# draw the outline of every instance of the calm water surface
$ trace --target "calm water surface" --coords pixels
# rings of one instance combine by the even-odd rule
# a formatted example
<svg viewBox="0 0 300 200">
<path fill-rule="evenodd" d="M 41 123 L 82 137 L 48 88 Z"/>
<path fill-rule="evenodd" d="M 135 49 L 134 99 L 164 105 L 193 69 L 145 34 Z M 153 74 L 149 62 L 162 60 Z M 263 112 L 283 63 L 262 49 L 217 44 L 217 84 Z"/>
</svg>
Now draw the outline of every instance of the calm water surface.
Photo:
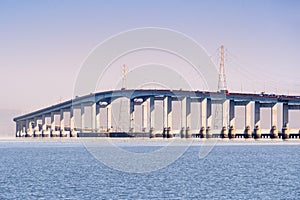
<svg viewBox="0 0 300 200">
<path fill-rule="evenodd" d="M 108 168 L 89 153 L 81 143 L 72 142 L 68 143 L 54 142 L 0 142 L 0 199 L 230 199 L 300 199 L 300 146 L 294 145 L 268 145 L 216 146 L 206 158 L 199 160 L 198 155 L 199 147 L 191 146 L 181 158 L 164 169 L 150 173 L 140 174 L 125 173 Z M 151 150 L 151 146 L 132 146 L 133 150 L 138 152 Z M 127 145 L 126 148 L 132 148 Z"/>
</svg>

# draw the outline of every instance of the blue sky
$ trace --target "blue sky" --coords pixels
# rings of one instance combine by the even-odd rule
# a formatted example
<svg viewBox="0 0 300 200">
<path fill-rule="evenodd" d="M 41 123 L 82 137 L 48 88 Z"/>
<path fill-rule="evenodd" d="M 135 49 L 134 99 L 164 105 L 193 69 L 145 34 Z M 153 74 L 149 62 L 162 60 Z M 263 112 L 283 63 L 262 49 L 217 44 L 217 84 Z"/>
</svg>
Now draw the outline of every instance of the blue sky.
<svg viewBox="0 0 300 200">
<path fill-rule="evenodd" d="M 127 1 L 33 1 L 12 1 L 0 0 L 0 80 L 1 102 L 0 109 L 17 110 L 21 113 L 26 112 L 56 103 L 61 99 L 69 99 L 72 95 L 74 82 L 82 62 L 93 48 L 102 41 L 114 34 L 130 29 L 150 26 L 167 28 L 176 30 L 186 34 L 193 38 L 199 43 L 211 54 L 223 43 L 228 51 L 226 67 L 228 86 L 231 91 L 244 91 L 257 92 L 265 90 L 271 93 L 291 93 L 300 94 L 300 62 L 299 58 L 300 46 L 300 2 L 295 0 L 279 1 L 256 0 L 250 1 L 227 0 L 221 1 L 189 1 L 167 0 L 139 1 L 135 0 Z"/>
</svg>

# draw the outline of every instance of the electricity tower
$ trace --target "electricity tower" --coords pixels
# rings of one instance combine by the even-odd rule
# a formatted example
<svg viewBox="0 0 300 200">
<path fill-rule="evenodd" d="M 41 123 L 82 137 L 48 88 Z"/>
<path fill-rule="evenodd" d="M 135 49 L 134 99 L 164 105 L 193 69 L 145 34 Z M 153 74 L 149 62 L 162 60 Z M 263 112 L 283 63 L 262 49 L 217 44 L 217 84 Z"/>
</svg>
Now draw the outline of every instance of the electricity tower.
<svg viewBox="0 0 300 200">
<path fill-rule="evenodd" d="M 224 111 L 227 111 L 226 104 L 224 103 L 217 103 L 219 104 L 215 104 L 215 110 L 213 118 L 213 127 L 215 132 L 216 130 L 219 134 L 219 132 L 223 127 L 224 125 L 226 128 L 227 124 L 226 119 L 223 117 Z M 226 95 L 227 91 L 227 84 L 226 80 L 224 60 L 225 60 L 224 45 L 221 45 L 220 48 L 220 64 L 219 69 L 218 88 L 218 92 L 222 93 L 222 94 Z M 221 102 L 223 102 L 222 99 Z M 225 100 L 225 95 L 224 98 Z"/>
</svg>

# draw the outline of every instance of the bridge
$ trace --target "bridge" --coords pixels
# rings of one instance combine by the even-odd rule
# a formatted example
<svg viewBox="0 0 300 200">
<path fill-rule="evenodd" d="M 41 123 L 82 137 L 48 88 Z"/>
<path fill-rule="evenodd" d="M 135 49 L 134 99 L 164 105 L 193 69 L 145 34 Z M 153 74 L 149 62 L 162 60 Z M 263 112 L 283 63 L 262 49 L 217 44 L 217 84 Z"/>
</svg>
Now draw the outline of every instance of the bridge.
<svg viewBox="0 0 300 200">
<path fill-rule="evenodd" d="M 54 105 L 14 118 L 16 125 L 16 137 L 83 137 L 87 136 L 106 137 L 123 136 L 136 137 L 141 136 L 153 138 L 156 137 L 165 137 L 169 138 L 174 137 L 188 138 L 192 137 L 207 138 L 215 137 L 226 138 L 300 138 L 299 130 L 292 132 L 289 126 L 289 110 L 300 110 L 300 96 L 280 95 L 271 94 L 229 93 L 224 89 L 218 92 L 198 91 L 170 90 L 144 89 L 124 89 L 122 90 L 117 90 L 94 93 L 76 98 Z M 126 98 L 129 102 L 129 114 L 128 125 L 128 129 L 120 131 L 113 130 L 112 123 L 112 103 L 121 98 Z M 267 133 L 263 133 L 261 129 L 261 108 L 270 108 L 271 112 L 271 126 Z M 172 102 L 179 102 L 181 107 L 180 131 L 173 130 L 172 113 L 173 109 Z M 191 116 L 192 108 L 191 103 L 197 103 L 201 107 L 199 114 L 201 127 L 197 130 L 192 130 L 192 120 Z M 154 103 L 158 101 L 162 102 L 163 108 L 163 128 L 157 129 L 155 126 L 155 117 L 156 107 Z M 245 111 L 244 121 L 244 130 L 236 130 L 236 126 L 235 122 L 237 118 L 235 110 L 236 107 L 243 107 Z M 221 106 L 221 127 L 215 130 L 213 126 L 214 117 L 212 109 L 214 104 Z M 135 111 L 137 107 L 141 105 L 142 131 L 135 131 Z M 281 103 L 282 111 L 282 126 L 278 130 L 277 115 L 277 111 Z M 104 108 L 106 113 L 104 126 L 100 124 L 100 110 Z M 89 107 L 91 115 L 91 122 L 88 128 L 85 107 Z M 75 124 L 76 110 L 79 110 L 79 115 L 80 123 Z M 66 124 L 66 118 L 65 113 L 69 113 L 68 124 Z M 59 117 L 59 126 L 55 121 L 55 117 Z"/>
</svg>

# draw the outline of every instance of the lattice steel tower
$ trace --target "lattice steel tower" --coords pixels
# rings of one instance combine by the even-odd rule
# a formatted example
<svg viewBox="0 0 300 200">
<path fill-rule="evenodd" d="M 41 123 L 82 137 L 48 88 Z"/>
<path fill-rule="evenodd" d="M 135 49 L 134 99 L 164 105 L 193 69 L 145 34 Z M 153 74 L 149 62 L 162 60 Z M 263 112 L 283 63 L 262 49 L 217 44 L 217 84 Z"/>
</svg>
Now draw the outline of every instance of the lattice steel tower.
<svg viewBox="0 0 300 200">
<path fill-rule="evenodd" d="M 215 109 L 213 119 L 213 127 L 215 132 L 216 130 L 218 134 L 219 132 L 222 128 L 224 125 L 227 129 L 227 120 L 223 117 L 225 117 L 227 113 L 224 113 L 224 111 L 227 111 L 227 107 L 226 103 L 222 101 L 223 99 L 221 99 L 220 104 L 215 104 Z M 219 71 L 218 88 L 218 92 L 220 92 L 225 95 L 226 95 L 227 91 L 227 85 L 225 71 L 224 62 L 225 58 L 224 54 L 224 45 L 221 45 L 220 48 L 220 64 Z M 224 100 L 225 100 L 225 96 L 224 95 Z"/>
<path fill-rule="evenodd" d="M 118 120 L 116 125 L 117 129 L 116 131 L 123 131 L 127 132 L 129 128 L 128 117 L 129 119 L 129 109 L 128 111 L 129 103 L 127 99 L 121 98 L 119 104 L 118 116 Z M 126 90 L 127 86 L 126 80 L 127 76 L 127 69 L 125 64 L 124 63 L 122 70 L 122 86 L 121 90 Z"/>
<path fill-rule="evenodd" d="M 218 89 L 219 91 L 223 90 L 227 90 L 226 74 L 225 73 L 224 62 L 225 58 L 224 53 L 224 45 L 221 45 L 220 48 L 220 63 L 219 74 L 218 85 Z"/>
</svg>

